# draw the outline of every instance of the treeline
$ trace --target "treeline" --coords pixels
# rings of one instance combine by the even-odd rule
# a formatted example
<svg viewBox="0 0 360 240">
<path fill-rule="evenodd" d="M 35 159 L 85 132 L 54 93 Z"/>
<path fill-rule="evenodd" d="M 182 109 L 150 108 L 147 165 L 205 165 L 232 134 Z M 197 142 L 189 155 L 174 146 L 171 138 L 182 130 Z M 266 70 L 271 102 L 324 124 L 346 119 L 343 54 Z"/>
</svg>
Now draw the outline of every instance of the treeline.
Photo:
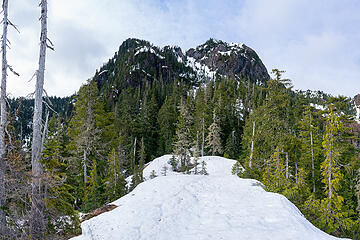
<svg viewBox="0 0 360 240">
<path fill-rule="evenodd" d="M 264 102 L 253 110 L 246 122 L 242 141 L 244 153 L 239 162 L 246 168 L 244 172 L 239 173 L 240 176 L 258 179 L 264 184 L 267 190 L 283 194 L 299 208 L 308 220 L 321 229 L 333 235 L 341 237 L 359 238 L 360 184 L 359 135 L 359 126 L 353 119 L 350 99 L 343 97 L 334 98 L 330 97 L 323 106 L 323 109 L 316 109 L 313 104 L 309 104 L 301 95 L 293 95 L 290 81 L 281 79 L 281 71 L 275 71 L 276 78 L 269 81 Z"/>
</svg>

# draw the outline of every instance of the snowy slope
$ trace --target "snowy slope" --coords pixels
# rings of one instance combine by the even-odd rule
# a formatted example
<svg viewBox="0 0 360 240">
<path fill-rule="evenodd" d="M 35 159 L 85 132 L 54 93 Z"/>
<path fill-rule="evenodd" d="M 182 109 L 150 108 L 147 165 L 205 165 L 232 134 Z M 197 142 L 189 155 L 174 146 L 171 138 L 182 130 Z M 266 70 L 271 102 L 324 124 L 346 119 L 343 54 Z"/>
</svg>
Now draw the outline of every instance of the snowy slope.
<svg viewBox="0 0 360 240">
<path fill-rule="evenodd" d="M 305 219 L 295 206 L 281 195 L 264 191 L 257 180 L 243 179 L 231 175 L 231 168 L 234 161 L 218 157 L 205 157 L 200 160 L 206 161 L 209 175 L 186 175 L 175 173 L 171 173 L 148 180 L 138 186 L 130 193 L 114 202 L 119 207 L 82 223 L 83 235 L 72 239 L 80 240 L 87 239 L 124 239 L 128 240 L 143 239 L 161 239 L 165 240 L 178 239 L 194 240 L 223 239 L 337 239 L 317 229 Z M 160 172 L 171 156 L 167 155 L 152 161 L 144 171 L 144 175 L 147 179 L 153 169 Z"/>
<path fill-rule="evenodd" d="M 211 156 L 203 156 L 205 157 L 200 157 L 198 161 L 200 165 L 203 160 L 206 164 L 207 172 L 211 175 L 231 175 L 232 167 L 236 162 L 235 160 L 232 160 L 221 157 Z M 156 175 L 161 176 L 163 171 L 164 166 L 166 166 L 168 170 L 166 176 L 177 175 L 183 175 L 183 174 L 171 171 L 171 166 L 169 162 L 172 156 L 173 155 L 165 155 L 155 159 L 149 163 L 146 167 L 143 172 L 143 176 L 145 180 L 149 180 L 152 171 L 155 171 Z M 201 170 L 201 165 L 198 169 Z"/>
</svg>

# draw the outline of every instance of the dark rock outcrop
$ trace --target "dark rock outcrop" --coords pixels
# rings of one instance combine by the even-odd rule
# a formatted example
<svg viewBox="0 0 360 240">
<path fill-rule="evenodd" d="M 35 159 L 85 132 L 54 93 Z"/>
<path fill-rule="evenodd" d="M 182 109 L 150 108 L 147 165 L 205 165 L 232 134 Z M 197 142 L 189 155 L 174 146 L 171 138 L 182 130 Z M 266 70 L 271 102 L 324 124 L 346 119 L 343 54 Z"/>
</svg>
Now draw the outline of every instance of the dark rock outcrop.
<svg viewBox="0 0 360 240">
<path fill-rule="evenodd" d="M 186 52 L 186 56 L 189 57 L 194 58 L 196 62 L 206 66 L 212 71 L 214 71 L 221 75 L 231 76 L 235 76 L 242 79 L 249 77 L 253 81 L 258 83 L 266 81 L 270 78 L 266 68 L 254 50 L 244 44 L 228 43 L 218 40 L 210 39 L 205 43 L 195 48 L 191 48 Z"/>
</svg>

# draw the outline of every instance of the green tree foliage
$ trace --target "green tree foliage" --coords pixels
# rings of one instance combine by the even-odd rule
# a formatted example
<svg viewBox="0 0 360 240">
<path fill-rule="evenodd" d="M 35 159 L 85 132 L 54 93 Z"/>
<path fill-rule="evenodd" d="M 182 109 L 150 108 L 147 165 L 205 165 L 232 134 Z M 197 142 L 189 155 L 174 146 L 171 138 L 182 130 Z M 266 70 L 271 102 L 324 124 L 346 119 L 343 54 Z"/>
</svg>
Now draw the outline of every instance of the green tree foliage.
<svg viewBox="0 0 360 240">
<path fill-rule="evenodd" d="M 215 156 L 215 155 L 224 153 L 223 152 L 223 148 L 222 147 L 220 134 L 221 130 L 218 122 L 218 118 L 216 115 L 215 111 L 214 109 L 213 119 L 213 123 L 211 124 L 209 128 L 209 132 L 207 138 L 206 137 L 207 146 L 210 150 L 210 153 Z"/>
<path fill-rule="evenodd" d="M 112 113 L 107 112 L 105 103 L 101 97 L 98 97 L 98 90 L 95 81 L 91 81 L 87 84 L 82 86 L 79 91 L 75 104 L 75 108 L 74 115 L 69 124 L 69 129 L 70 141 L 67 147 L 71 154 L 69 161 L 71 177 L 71 182 L 78 197 L 76 201 L 78 207 L 90 210 L 102 201 L 98 200 L 91 200 L 95 204 L 83 202 L 91 199 L 89 191 L 98 197 L 102 195 L 103 187 L 101 184 L 97 184 L 106 176 L 107 161 L 106 157 L 108 153 L 116 144 L 116 137 L 113 122 L 114 122 Z M 92 183 L 90 184 L 89 175 L 91 175 Z M 92 185 L 89 190 L 89 184 Z M 96 174 L 94 171 L 96 168 Z"/>
<path fill-rule="evenodd" d="M 290 123 L 291 114 L 290 95 L 291 85 L 289 81 L 281 79 L 281 71 L 275 69 L 273 72 L 277 78 L 269 80 L 266 90 L 266 98 L 264 104 L 255 109 L 249 117 L 245 124 L 243 139 L 243 147 L 246 154 L 245 161 L 246 162 L 245 167 L 247 164 L 252 151 L 253 171 L 261 171 L 264 166 L 264 159 L 270 159 L 277 146 L 282 147 L 281 151 L 284 151 L 287 144 L 291 138 L 292 127 Z M 254 122 L 256 126 L 254 135 L 253 137 Z M 252 150 L 252 140 L 255 143 Z"/>
<path fill-rule="evenodd" d="M 341 182 L 344 176 L 341 172 L 338 162 L 340 155 L 340 134 L 343 129 L 343 124 L 338 114 L 334 110 L 334 105 L 330 105 L 329 112 L 326 119 L 326 127 L 322 143 L 324 150 L 325 158 L 321 165 L 322 182 L 324 185 L 325 195 L 323 199 L 314 199 L 314 197 L 309 198 L 307 203 L 311 206 L 310 211 L 313 215 L 318 226 L 328 232 L 337 235 L 345 234 L 353 229 L 355 224 L 351 217 L 355 213 L 344 204 L 344 199 L 339 192 L 341 186 Z"/>
<path fill-rule="evenodd" d="M 197 137 L 193 147 L 193 161 L 194 169 L 194 173 L 196 176 L 199 172 L 198 168 L 200 153 L 199 143 L 198 138 L 199 134 L 197 132 Z"/>
<path fill-rule="evenodd" d="M 356 192 L 357 202 L 357 206 L 356 210 L 358 211 L 359 219 L 360 222 L 360 167 L 357 172 L 357 177 Z"/>
<path fill-rule="evenodd" d="M 316 186 L 318 186 L 319 172 L 317 167 L 321 159 L 321 146 L 319 137 L 318 132 L 319 134 L 319 129 L 316 123 L 310 106 L 306 106 L 303 118 L 299 122 L 299 138 L 301 142 L 301 146 L 300 151 L 301 154 L 300 161 L 306 168 L 308 172 L 311 172 L 309 182 L 312 187 L 312 192 L 316 193 Z"/>
<path fill-rule="evenodd" d="M 68 146 L 69 151 L 72 153 L 72 157 L 69 161 L 73 171 L 71 176 L 75 176 L 73 181 L 76 188 L 75 190 L 80 199 L 84 197 L 84 192 L 88 179 L 89 172 L 88 169 L 93 161 L 95 155 L 97 144 L 100 139 L 99 129 L 96 128 L 95 108 L 98 91 L 95 82 L 91 82 L 87 85 L 83 85 L 79 90 L 75 105 L 75 112 L 73 117 L 70 122 L 69 133 L 71 140 Z"/>
<path fill-rule="evenodd" d="M 305 180 L 306 180 L 306 170 L 303 168 L 299 168 L 297 173 L 297 177 L 296 182 L 292 184 L 282 192 L 287 198 L 295 204 L 299 206 L 301 206 L 307 199 L 310 195 L 310 191 L 308 186 Z"/>
<path fill-rule="evenodd" d="M 125 194 L 127 189 L 126 188 L 126 182 L 122 170 L 123 172 L 123 167 L 118 155 L 115 150 L 114 147 L 110 153 L 109 152 L 107 163 L 107 171 L 106 176 L 104 180 L 105 188 L 105 197 L 107 200 L 107 202 L 111 202 L 119 198 Z"/>
<path fill-rule="evenodd" d="M 58 117 L 53 116 L 50 120 L 49 125 L 49 134 L 46 140 L 42 154 L 42 162 L 44 169 L 44 175 L 43 177 L 46 191 L 45 194 L 45 201 L 48 217 L 53 220 L 48 222 L 47 232 L 50 234 L 75 234 L 79 232 L 80 223 L 77 212 L 74 209 L 72 205 L 75 199 L 72 193 L 73 188 L 67 182 L 67 165 L 65 161 L 66 151 L 63 144 L 63 136 L 65 133 L 63 126 Z"/>
<path fill-rule="evenodd" d="M 206 166 L 207 165 L 205 161 L 202 161 L 201 164 L 201 169 L 199 173 L 199 174 L 204 175 L 208 175 L 207 169 Z"/>
<path fill-rule="evenodd" d="M 95 209 L 101 206 L 102 201 L 103 203 L 102 187 L 100 178 L 98 176 L 97 162 L 94 160 L 92 164 L 92 168 L 90 172 L 90 175 L 88 183 L 85 189 L 85 192 L 83 200 L 83 207 L 84 211 L 88 212 L 90 210 Z"/>
<path fill-rule="evenodd" d="M 159 146 L 160 150 L 158 151 L 168 153 L 172 152 L 172 141 L 175 135 L 175 130 L 177 118 L 178 118 L 175 103 L 172 97 L 166 97 L 166 98 L 162 106 L 159 111 L 158 118 L 160 140 Z"/>
<path fill-rule="evenodd" d="M 188 104 L 184 103 L 184 101 L 182 101 L 179 108 L 180 112 L 177 124 L 176 125 L 176 140 L 174 143 L 174 154 L 179 158 L 180 164 L 180 171 L 184 172 L 184 171 L 188 170 L 190 157 L 190 152 L 189 152 L 191 145 L 192 140 L 191 131 L 190 131 L 192 127 L 193 121 L 192 114 L 189 110 Z"/>
<path fill-rule="evenodd" d="M 285 177 L 285 167 L 283 159 L 281 156 L 280 152 L 279 147 L 277 147 L 274 153 L 266 162 L 265 170 L 264 170 L 262 178 L 263 182 L 268 190 L 270 191 L 277 192 L 281 192 L 286 189 L 288 183 Z"/>
</svg>

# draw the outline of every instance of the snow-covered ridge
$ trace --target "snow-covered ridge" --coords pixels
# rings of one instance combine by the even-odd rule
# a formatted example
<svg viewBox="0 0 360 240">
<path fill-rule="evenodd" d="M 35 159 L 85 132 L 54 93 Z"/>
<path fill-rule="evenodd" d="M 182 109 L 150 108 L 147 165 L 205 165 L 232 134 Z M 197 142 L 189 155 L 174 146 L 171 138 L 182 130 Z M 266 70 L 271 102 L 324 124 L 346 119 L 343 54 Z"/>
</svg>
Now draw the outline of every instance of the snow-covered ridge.
<svg viewBox="0 0 360 240">
<path fill-rule="evenodd" d="M 306 220 L 296 207 L 283 196 L 279 194 L 266 192 L 258 181 L 249 179 L 241 179 L 231 174 L 231 167 L 235 161 L 218 157 L 202 157 L 199 162 L 206 161 L 209 175 L 191 175 L 176 173 L 172 173 L 170 165 L 167 165 L 172 155 L 166 155 L 152 161 L 144 170 L 144 177 L 148 180 L 138 185 L 132 192 L 112 203 L 118 207 L 82 223 L 83 234 L 73 239 L 103 240 L 107 239 L 146 240 L 165 240 L 180 239 L 195 240 L 230 239 L 338 239 L 319 230 Z M 159 173 L 164 166 L 169 168 L 166 177 Z M 153 179 L 148 179 L 152 171 L 158 172 L 159 176 Z"/>
<path fill-rule="evenodd" d="M 155 51 L 153 47 L 145 46 L 141 46 L 137 48 L 135 53 L 134 56 L 138 55 L 140 53 L 149 52 L 157 56 L 158 58 L 162 59 L 166 58 L 165 57 L 159 54 Z"/>
<path fill-rule="evenodd" d="M 228 51 L 239 51 L 244 49 L 244 44 L 242 43 L 238 43 L 230 42 L 232 43 L 227 43 L 223 41 L 214 39 L 210 39 L 205 43 L 197 47 L 196 48 L 197 51 L 207 51 L 212 50 L 219 45 L 222 45 L 227 48 Z"/>
</svg>

